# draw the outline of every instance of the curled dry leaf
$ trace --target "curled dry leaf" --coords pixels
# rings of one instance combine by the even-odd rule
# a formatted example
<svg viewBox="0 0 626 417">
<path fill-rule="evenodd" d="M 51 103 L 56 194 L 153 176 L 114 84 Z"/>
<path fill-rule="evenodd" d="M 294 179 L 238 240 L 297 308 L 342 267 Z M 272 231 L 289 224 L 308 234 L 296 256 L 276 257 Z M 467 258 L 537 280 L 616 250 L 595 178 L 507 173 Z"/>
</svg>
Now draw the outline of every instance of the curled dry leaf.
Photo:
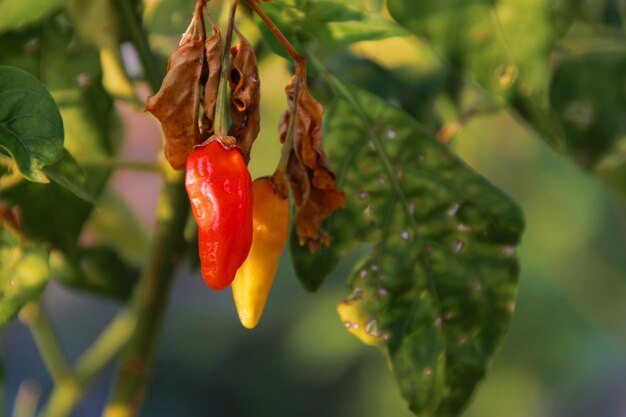
<svg viewBox="0 0 626 417">
<path fill-rule="evenodd" d="M 206 81 L 204 85 L 204 94 L 203 101 L 204 115 L 202 119 L 202 137 L 205 139 L 211 136 L 214 132 L 214 121 L 219 83 L 220 79 L 222 54 L 222 50 L 221 35 L 219 30 L 211 21 L 213 29 L 213 33 L 205 42 L 205 54 L 206 64 L 205 68 L 206 72 Z"/>
<path fill-rule="evenodd" d="M 166 142 L 164 151 L 167 160 L 174 169 L 181 170 L 185 168 L 186 159 L 195 144 L 202 142 L 199 130 L 198 119 L 201 91 L 201 82 L 204 60 L 204 43 L 199 35 L 185 35 L 177 49 L 173 52 L 168 61 L 168 71 L 157 94 L 148 98 L 145 109 L 153 114 L 161 123 Z"/>
<path fill-rule="evenodd" d="M 231 62 L 229 74 L 229 82 L 232 92 L 230 103 L 230 111 L 232 122 L 229 135 L 236 138 L 246 162 L 249 163 L 251 147 L 260 130 L 260 113 L 259 109 L 260 99 L 260 82 L 256 57 L 252 46 L 242 34 L 237 31 L 241 43 L 231 48 Z"/>
<path fill-rule="evenodd" d="M 300 82 L 298 104 L 294 129 L 294 145 L 289 158 L 287 169 L 290 187 L 296 204 L 295 223 L 301 246 L 307 244 L 311 251 L 316 251 L 322 245 L 329 245 L 331 238 L 321 228 L 321 222 L 337 209 L 345 206 L 345 194 L 336 188 L 335 176 L 330 167 L 328 159 L 323 149 L 322 134 L 322 123 L 323 107 L 309 94 L 306 84 L 306 77 L 302 76 Z M 281 142 L 284 143 L 287 135 L 291 113 L 289 109 L 282 116 L 279 131 Z M 293 77 L 286 89 L 290 108 L 292 108 L 296 77 Z"/>
</svg>

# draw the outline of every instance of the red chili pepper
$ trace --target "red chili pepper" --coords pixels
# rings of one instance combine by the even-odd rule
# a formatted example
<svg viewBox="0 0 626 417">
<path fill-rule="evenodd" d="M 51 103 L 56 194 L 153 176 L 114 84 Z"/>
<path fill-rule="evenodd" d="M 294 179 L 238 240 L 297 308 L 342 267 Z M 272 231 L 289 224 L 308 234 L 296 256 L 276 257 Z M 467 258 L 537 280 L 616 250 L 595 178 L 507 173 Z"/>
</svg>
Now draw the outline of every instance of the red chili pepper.
<svg viewBox="0 0 626 417">
<path fill-rule="evenodd" d="M 194 148 L 186 161 L 186 187 L 194 216 L 198 226 L 198 242 L 202 276 L 209 287 L 216 290 L 227 288 L 233 280 L 237 270 L 247 257 L 252 243 L 252 210 L 253 198 L 251 177 L 238 147 L 226 147 L 218 137 L 214 137 L 207 142 Z M 234 139 L 226 138 L 227 142 Z"/>
</svg>

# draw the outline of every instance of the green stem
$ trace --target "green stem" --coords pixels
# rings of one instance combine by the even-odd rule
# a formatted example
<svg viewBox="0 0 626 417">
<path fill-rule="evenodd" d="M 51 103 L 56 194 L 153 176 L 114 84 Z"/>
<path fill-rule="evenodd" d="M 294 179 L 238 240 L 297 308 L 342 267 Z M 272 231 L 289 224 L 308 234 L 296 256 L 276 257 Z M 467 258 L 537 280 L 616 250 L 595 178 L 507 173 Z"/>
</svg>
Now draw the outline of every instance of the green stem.
<svg viewBox="0 0 626 417">
<path fill-rule="evenodd" d="M 76 380 L 69 380 L 59 383 L 55 383 L 54 388 L 46 406 L 42 412 L 41 415 L 45 417 L 65 417 L 69 415 L 81 397 L 85 388 L 86 387 L 80 385 Z"/>
<path fill-rule="evenodd" d="M 143 274 L 133 301 L 132 308 L 137 315 L 137 327 L 122 351 L 119 367 L 110 400 L 102 416 L 107 417 L 130 417 L 138 415 L 151 370 L 155 348 L 156 340 L 165 308 L 174 270 L 186 247 L 183 234 L 188 212 L 188 199 L 184 185 L 184 173 L 179 171 L 175 172 L 167 167 L 165 181 L 157 207 L 157 223 L 149 263 Z"/>
<path fill-rule="evenodd" d="M 136 326 L 136 316 L 131 312 L 127 310 L 123 310 L 117 314 L 113 320 L 84 354 L 77 361 L 75 367 L 75 371 L 77 378 L 81 385 L 86 384 L 99 374 L 120 350 L 123 346 L 130 338 Z"/>
<path fill-rule="evenodd" d="M 301 79 L 300 78 L 300 74 L 296 75 L 293 97 L 290 110 L 290 117 L 285 140 L 281 148 L 281 156 L 277 166 L 272 176 L 272 182 L 281 195 L 286 198 L 288 193 L 285 179 L 287 172 L 289 159 L 294 145 L 295 129 L 297 113 L 297 110 L 299 106 L 300 88 Z"/>
<path fill-rule="evenodd" d="M 261 8 L 259 4 L 256 0 L 244 0 L 264 22 L 291 56 L 295 63 L 296 67 L 296 75 L 305 64 L 306 60 L 296 50 L 286 37 L 282 33 L 265 12 Z"/>
<path fill-rule="evenodd" d="M 70 380 L 59 382 L 54 389 L 42 415 L 46 417 L 65 417 L 69 415 L 86 390 L 91 382 L 117 354 L 124 343 L 128 341 L 135 327 L 134 315 L 125 310 L 118 313 L 112 321 L 90 348 L 80 357 L 75 366 L 75 377 Z"/>
<path fill-rule="evenodd" d="M 124 26 L 127 30 L 132 42 L 136 49 L 142 64 L 145 79 L 147 80 L 152 90 L 156 92 L 160 87 L 164 74 L 157 60 L 151 50 L 146 33 L 142 28 L 142 24 L 135 11 L 130 0 L 115 0 L 118 6 L 123 22 Z"/>
<path fill-rule="evenodd" d="M 216 111 L 215 118 L 214 131 L 217 136 L 223 137 L 227 136 L 228 129 L 227 116 L 227 91 L 230 61 L 230 50 L 232 42 L 232 38 L 234 27 L 234 22 L 238 0 L 233 0 L 230 7 L 226 37 L 222 57 L 220 81 L 218 87 Z"/>
<path fill-rule="evenodd" d="M 75 379 L 74 375 L 54 332 L 53 327 L 46 315 L 40 300 L 38 300 L 25 305 L 20 312 L 20 319 L 29 326 L 43 361 L 50 374 L 51 377 L 55 384 L 58 384 Z"/>
<path fill-rule="evenodd" d="M 40 389 L 38 384 L 28 380 L 21 383 L 18 391 L 13 410 L 12 417 L 34 417 L 36 414 L 37 406 L 40 396 Z"/>
</svg>

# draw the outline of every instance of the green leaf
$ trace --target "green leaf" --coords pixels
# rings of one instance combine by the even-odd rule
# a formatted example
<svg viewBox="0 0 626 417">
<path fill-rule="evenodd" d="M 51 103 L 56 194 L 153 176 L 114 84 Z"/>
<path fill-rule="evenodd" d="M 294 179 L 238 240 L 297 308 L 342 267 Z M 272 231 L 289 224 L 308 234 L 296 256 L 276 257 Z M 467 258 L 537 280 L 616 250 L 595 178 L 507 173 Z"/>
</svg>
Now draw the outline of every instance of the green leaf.
<svg viewBox="0 0 626 417">
<path fill-rule="evenodd" d="M 626 83 L 623 78 L 626 73 L 626 50 L 622 49 L 613 50 L 601 50 L 565 57 L 556 69 L 550 92 L 550 99 L 552 106 L 559 117 L 567 133 L 567 149 L 574 160 L 597 175 L 626 196 L 626 125 L 624 121 L 626 117 Z"/>
<path fill-rule="evenodd" d="M 45 247 L 24 241 L 18 234 L 0 221 L 0 327 L 4 327 L 19 311 L 25 304 L 37 298 L 41 293 L 47 284 L 49 272 L 47 251 Z"/>
<path fill-rule="evenodd" d="M 8 153 L 15 161 L 18 168 L 24 177 L 34 182 L 44 182 L 48 181 L 42 170 L 44 166 L 52 164 L 61 157 L 63 150 L 63 124 L 59 110 L 52 97 L 45 87 L 32 75 L 18 68 L 0 65 L 0 101 L 2 105 L 0 109 L 0 149 Z"/>
<path fill-rule="evenodd" d="M 52 276 L 71 288 L 89 292 L 97 295 L 109 297 L 124 301 L 129 298 L 139 277 L 139 269 L 128 264 L 121 258 L 115 250 L 104 246 L 82 248 L 76 256 L 70 258 L 57 251 L 52 253 L 50 261 Z"/>
<path fill-rule="evenodd" d="M 351 247 L 364 242 L 374 243 L 373 250 L 354 270 L 350 278 L 351 296 L 338 308 L 348 329 L 366 343 L 377 345 L 386 354 L 404 397 L 417 415 L 456 416 L 465 407 L 476 385 L 484 376 L 495 353 L 502 343 L 514 308 L 518 267 L 514 251 L 524 227 L 520 209 L 507 197 L 464 164 L 444 146 L 425 133 L 409 115 L 374 96 L 356 88 L 347 88 L 330 75 L 331 83 L 342 99 L 327 111 L 325 126 L 327 152 L 335 165 L 338 183 L 347 195 L 346 209 L 335 212 L 327 224 L 334 241 L 330 249 L 307 255 L 302 251 L 294 253 L 295 268 L 300 278 L 313 287 Z"/>
<path fill-rule="evenodd" d="M 314 40 L 327 45 L 340 46 L 367 40 L 378 40 L 396 36 L 405 36 L 408 32 L 393 21 L 377 13 L 370 12 L 361 7 L 349 5 L 342 1 L 308 0 L 277 0 L 267 3 L 262 3 L 261 7 L 272 19 L 288 39 L 296 45 L 301 53 L 305 52 L 307 44 Z M 274 52 L 287 57 L 283 47 L 276 40 L 272 32 L 259 19 L 259 26 L 265 40 Z"/>
<path fill-rule="evenodd" d="M 389 12 L 397 21 L 417 35 L 425 37 L 439 53 L 455 67 L 466 73 L 485 90 L 509 103 L 556 149 L 564 148 L 564 135 L 561 127 L 546 104 L 550 76 L 548 59 L 554 43 L 555 34 L 552 25 L 552 0 L 429 0 L 416 2 L 411 0 L 388 0 Z"/>
<path fill-rule="evenodd" d="M 68 151 L 64 149 L 61 158 L 55 163 L 44 168 L 44 172 L 48 178 L 54 181 L 67 189 L 73 193 L 78 197 L 88 202 L 93 202 L 93 198 L 90 193 L 87 179 L 84 172 L 80 166 Z"/>
<path fill-rule="evenodd" d="M 0 0 L 0 33 L 7 30 L 20 28 L 29 24 L 35 23 L 40 20 L 54 10 L 61 7 L 63 0 Z"/>
</svg>

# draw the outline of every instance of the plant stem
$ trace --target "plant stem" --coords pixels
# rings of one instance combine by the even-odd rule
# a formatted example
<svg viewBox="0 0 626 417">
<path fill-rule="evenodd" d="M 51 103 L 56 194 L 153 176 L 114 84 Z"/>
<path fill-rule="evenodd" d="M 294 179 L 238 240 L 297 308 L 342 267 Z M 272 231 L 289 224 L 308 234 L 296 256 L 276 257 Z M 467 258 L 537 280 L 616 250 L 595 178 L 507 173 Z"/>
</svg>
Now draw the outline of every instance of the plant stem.
<svg viewBox="0 0 626 417">
<path fill-rule="evenodd" d="M 36 300 L 23 307 L 20 313 L 20 319 L 29 326 L 43 361 L 50 374 L 51 377 L 55 384 L 60 384 L 69 380 L 73 380 L 74 376 L 70 366 L 67 361 L 55 334 L 51 323 L 48 319 L 46 315 L 40 300 Z"/>
<path fill-rule="evenodd" d="M 259 4 L 254 0 L 245 0 L 248 5 L 257 13 L 269 28 L 274 34 L 287 51 L 292 57 L 295 63 L 296 67 L 296 73 L 297 75 L 302 66 L 306 65 L 306 59 L 298 53 L 288 39 L 284 36 L 280 30 L 267 15 L 261 8 Z"/>
<path fill-rule="evenodd" d="M 164 172 L 164 182 L 158 202 L 155 232 L 149 262 L 143 273 L 132 302 L 131 314 L 135 315 L 136 323 L 135 330 L 122 351 L 120 362 L 110 399 L 102 415 L 110 417 L 128 417 L 137 415 L 143 399 L 154 356 L 156 339 L 164 311 L 175 267 L 185 250 L 186 245 L 182 235 L 188 214 L 188 200 L 184 186 L 184 173 L 174 172 L 165 163 Z M 145 70 L 144 74 L 153 91 L 158 91 L 164 75 L 156 70 L 158 66 L 149 46 L 146 35 L 134 13 L 128 0 L 117 0 L 142 63 Z M 84 372 L 96 372 L 103 364 L 97 357 L 86 355 L 79 361 L 78 366 Z M 116 344 L 105 338 L 94 344 L 96 352 L 112 352 Z"/>
<path fill-rule="evenodd" d="M 69 415 L 88 387 L 90 383 L 115 356 L 126 341 L 128 341 L 135 327 L 135 315 L 124 309 L 117 314 L 108 326 L 78 360 L 75 366 L 74 378 L 56 384 L 42 415 L 46 417 L 65 417 Z"/>
<path fill-rule="evenodd" d="M 183 237 L 183 233 L 188 213 L 188 199 L 184 185 L 184 173 L 166 168 L 165 182 L 157 205 L 157 221 L 153 245 L 148 266 L 144 271 L 131 307 L 137 315 L 137 327 L 122 352 L 116 379 L 109 402 L 103 414 L 104 417 L 132 417 L 138 414 L 144 395 L 151 370 L 155 349 L 155 343 L 166 304 L 174 269 L 184 252 L 186 245 Z"/>
<path fill-rule="evenodd" d="M 20 384 L 14 406 L 12 417 L 33 417 L 36 415 L 37 405 L 41 394 L 39 385 L 32 381 L 26 380 Z"/>
<path fill-rule="evenodd" d="M 227 136 L 228 129 L 227 126 L 227 90 L 230 62 L 230 50 L 232 42 L 232 38 L 234 27 L 234 22 L 238 0 L 232 0 L 231 2 L 228 21 L 228 25 L 226 34 L 226 38 L 223 50 L 221 66 L 221 72 L 217 96 L 217 101 L 215 119 L 214 131 L 217 136 L 223 137 Z"/>
<path fill-rule="evenodd" d="M 291 101 L 290 116 L 286 137 L 281 149 L 281 156 L 277 166 L 272 176 L 272 182 L 274 186 L 280 193 L 283 197 L 287 198 L 287 188 L 285 182 L 285 177 L 287 173 L 288 163 L 294 144 L 295 129 L 297 113 L 297 110 L 299 106 L 300 88 L 301 79 L 299 75 L 296 75 L 293 97 Z"/>
<path fill-rule="evenodd" d="M 76 377 L 81 385 L 87 384 L 92 378 L 100 373 L 130 338 L 136 326 L 136 316 L 128 310 L 124 310 L 119 312 L 103 332 L 99 336 L 97 340 L 86 350 L 76 363 L 75 368 Z"/>
</svg>

